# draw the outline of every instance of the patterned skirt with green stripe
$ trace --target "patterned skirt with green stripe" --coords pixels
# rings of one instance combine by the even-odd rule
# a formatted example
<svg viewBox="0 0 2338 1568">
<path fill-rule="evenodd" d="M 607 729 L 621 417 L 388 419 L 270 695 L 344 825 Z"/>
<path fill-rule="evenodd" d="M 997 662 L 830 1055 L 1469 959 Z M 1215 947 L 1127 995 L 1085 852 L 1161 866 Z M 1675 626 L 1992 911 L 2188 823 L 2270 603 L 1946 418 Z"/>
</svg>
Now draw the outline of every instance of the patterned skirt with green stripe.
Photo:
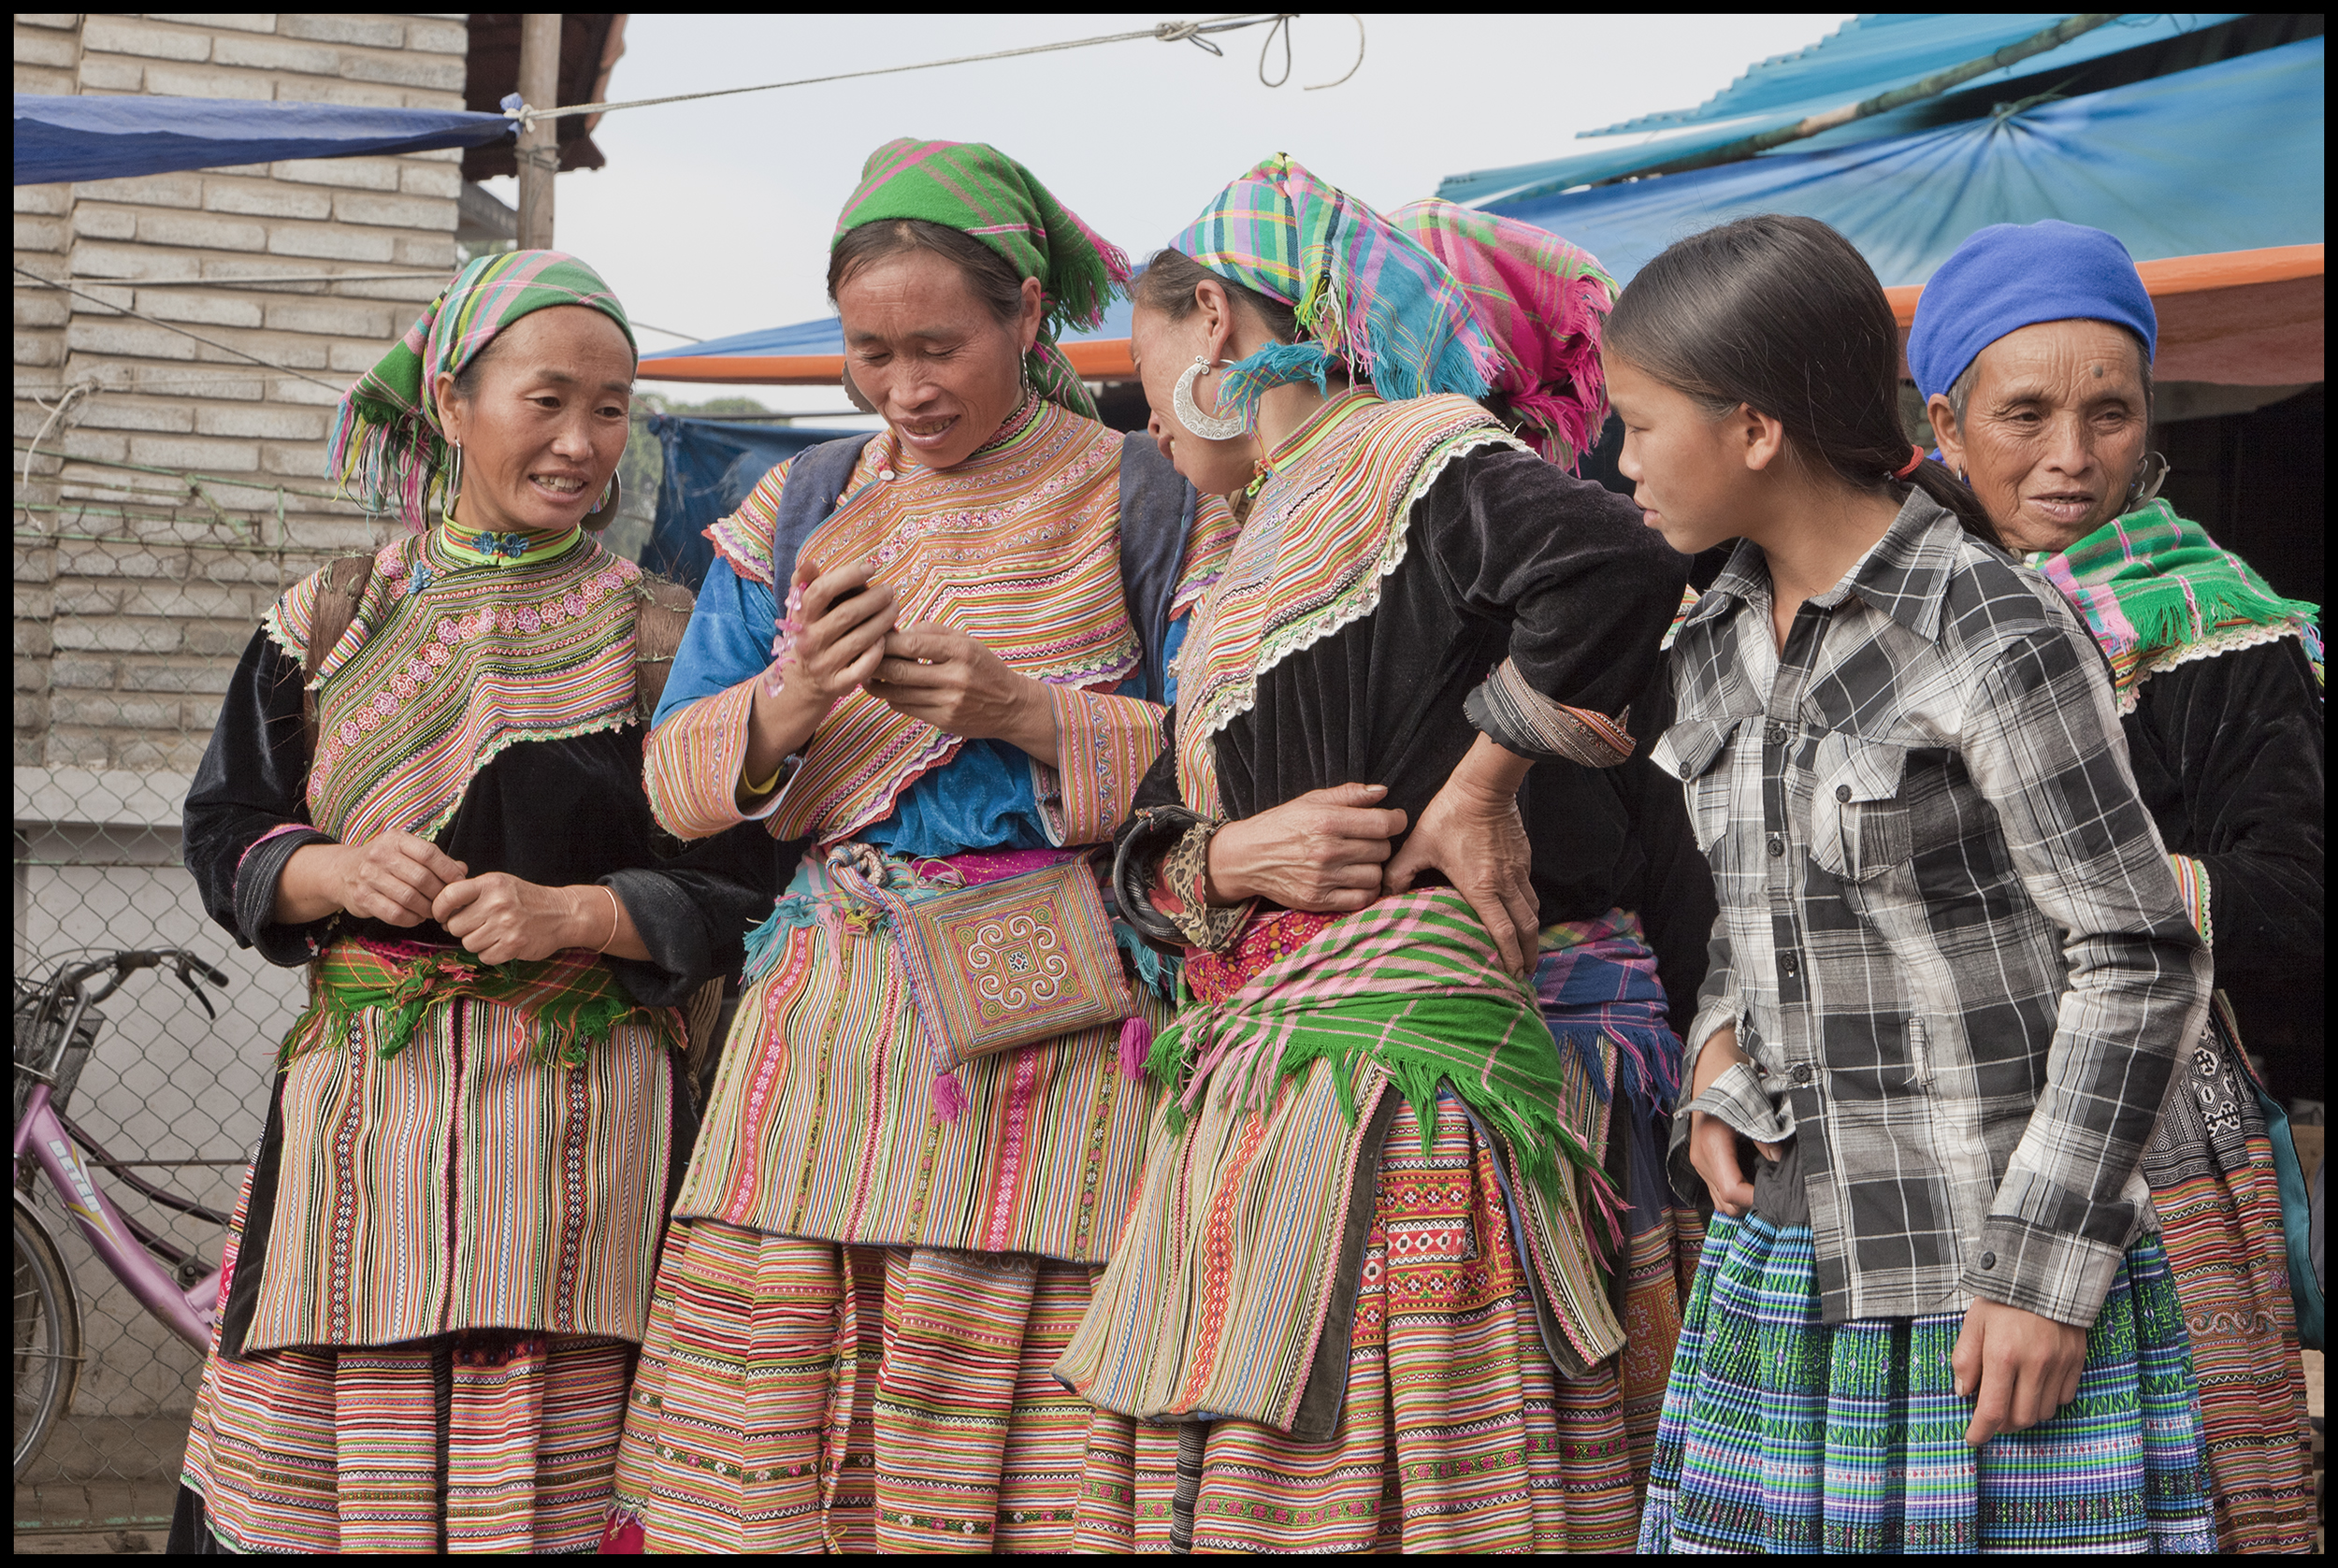
<svg viewBox="0 0 2338 1568">
<path fill-rule="evenodd" d="M 1757 1213 L 1740 1220 L 1717 1216 L 1708 1233 L 1667 1391 L 1639 1550 L 1886 1553 L 2056 1551 L 2212 1552 L 2215 1544 L 2191 1357 L 2167 1262 L 2156 1237 L 2131 1245 L 2089 1338 L 2078 1396 L 2049 1421 L 1970 1449 L 1963 1442 L 1973 1403 L 1956 1394 L 1950 1362 L 1963 1314 L 1823 1324 L 1808 1226 L 1774 1226 Z"/>
</svg>

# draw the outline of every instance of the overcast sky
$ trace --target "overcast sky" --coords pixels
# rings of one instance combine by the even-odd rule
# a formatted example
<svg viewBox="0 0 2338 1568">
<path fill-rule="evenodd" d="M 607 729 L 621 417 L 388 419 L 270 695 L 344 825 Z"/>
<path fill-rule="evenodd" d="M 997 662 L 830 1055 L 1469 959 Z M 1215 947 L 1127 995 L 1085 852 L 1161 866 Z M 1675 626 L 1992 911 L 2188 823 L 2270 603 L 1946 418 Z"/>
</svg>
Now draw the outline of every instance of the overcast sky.
<svg viewBox="0 0 2338 1568">
<path fill-rule="evenodd" d="M 594 133 L 609 166 L 558 178 L 556 242 L 601 269 L 637 321 L 708 338 L 828 314 L 823 284 L 830 230 L 867 153 L 896 136 L 990 142 L 1020 160 L 1092 226 L 1140 260 L 1184 225 L 1220 187 L 1262 158 L 1280 151 L 1382 209 L 1434 193 L 1441 176 L 1560 155 L 1577 132 L 1703 101 L 1758 60 L 1815 43 L 1849 15 L 1580 16 L 1369 15 L 1364 65 L 1343 86 L 1302 92 L 1346 71 L 1355 56 L 1356 27 L 1344 13 L 1307 13 L 1293 23 L 1292 80 L 1271 91 L 1258 79 L 1264 26 L 1218 36 L 1224 57 L 1154 40 L 613 113 Z M 609 93 L 621 100 L 930 60 L 1151 27 L 1166 14 L 687 16 L 633 13 Z M 824 389 L 751 389 L 772 409 L 826 410 L 844 406 Z M 645 382 L 686 397 L 721 390 Z M 642 333 L 644 349 L 676 346 L 678 339 Z M 511 201 L 514 184 L 505 179 L 489 187 Z M 1266 74 L 1281 74 L 1279 42 Z"/>
</svg>

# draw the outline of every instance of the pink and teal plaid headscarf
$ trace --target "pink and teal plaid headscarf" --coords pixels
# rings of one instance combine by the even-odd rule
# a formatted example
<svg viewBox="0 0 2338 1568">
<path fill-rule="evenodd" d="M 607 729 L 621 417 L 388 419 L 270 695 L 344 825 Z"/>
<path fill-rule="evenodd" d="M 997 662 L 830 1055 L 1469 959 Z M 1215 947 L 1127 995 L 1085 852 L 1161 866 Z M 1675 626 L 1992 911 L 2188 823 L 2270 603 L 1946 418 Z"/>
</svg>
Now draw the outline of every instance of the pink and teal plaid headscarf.
<svg viewBox="0 0 2338 1568">
<path fill-rule="evenodd" d="M 1507 397 L 1511 411 L 1527 424 L 1527 437 L 1549 460 L 1572 472 L 1584 451 L 1596 442 L 1608 411 L 1599 350 L 1601 329 L 1617 294 L 1613 281 L 1591 255 L 1544 229 L 1436 199 L 1409 203 L 1392 215 L 1395 224 L 1433 252 L 1461 281 L 1478 320 L 1503 351 L 1506 364 L 1493 378 L 1493 389 Z"/>
<path fill-rule="evenodd" d="M 1222 276 L 1292 307 L 1306 338 L 1291 345 L 1270 345 L 1229 368 L 1217 396 L 1220 407 L 1246 410 L 1267 387 L 1310 379 L 1321 386 L 1335 357 L 1392 401 L 1444 391 L 1479 397 L 1503 362 L 1499 348 L 1474 317 L 1461 284 L 1439 260 L 1370 208 L 1279 153 L 1231 183 L 1173 243 L 1175 249 Z"/>
<path fill-rule="evenodd" d="M 449 454 L 432 389 L 440 373 L 460 373 L 501 330 L 537 309 L 579 304 L 600 310 L 617 324 L 639 353 L 628 318 L 602 278 L 586 264 L 568 253 L 548 250 L 527 250 L 478 257 L 467 264 L 387 354 L 349 390 L 338 407 L 328 441 L 328 471 L 371 512 L 395 512 L 417 531 L 427 527 L 430 494 L 440 488 Z"/>
</svg>

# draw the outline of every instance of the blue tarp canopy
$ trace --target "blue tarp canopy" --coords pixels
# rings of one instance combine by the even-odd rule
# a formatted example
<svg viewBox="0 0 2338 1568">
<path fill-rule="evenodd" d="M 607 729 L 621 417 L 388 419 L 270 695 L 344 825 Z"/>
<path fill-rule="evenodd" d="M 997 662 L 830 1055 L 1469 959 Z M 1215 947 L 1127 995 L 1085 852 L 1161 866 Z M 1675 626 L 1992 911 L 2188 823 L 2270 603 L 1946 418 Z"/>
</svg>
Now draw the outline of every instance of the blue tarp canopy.
<svg viewBox="0 0 2338 1568">
<path fill-rule="evenodd" d="M 1465 204 L 1522 198 L 1618 177 L 1711 150 L 1899 88 L 2035 36 L 2070 18 L 2071 13 L 2008 14 L 1877 14 L 1856 18 L 1810 48 L 1756 64 L 1724 91 L 1696 108 L 1653 113 L 1580 135 L 1581 147 L 1561 157 L 1449 177 L 1440 183 L 1438 195 Z M 2055 73 L 2053 82 L 2080 63 L 2231 22 L 2239 13 L 2124 16 L 2057 47 L 1961 83 L 1956 92 L 1973 91 Z M 1901 128 L 1884 121 L 1853 131 L 1858 137 L 1889 135 Z M 1912 106 L 1894 113 L 1912 120 L 1922 109 Z"/>
<path fill-rule="evenodd" d="M 1780 211 L 1820 218 L 1850 237 L 1886 286 L 1922 283 L 1972 231 L 1988 224 L 2056 218 L 2116 233 L 2139 261 L 2320 242 L 2324 227 L 2324 40 L 2317 37 L 2091 94 L 1829 151 L 1775 154 L 1663 178 L 1487 205 L 1487 209 L 1551 230 L 1589 251 L 1624 281 L 1675 239 L 1741 215 Z"/>
<path fill-rule="evenodd" d="M 844 347 L 840 322 L 833 316 L 799 324 L 743 333 L 642 355 L 642 362 L 668 359 L 734 357 L 772 357 L 842 354 Z M 1116 297 L 1107 307 L 1102 324 L 1096 330 L 1073 332 L 1062 340 L 1069 342 L 1124 339 L 1129 336 L 1132 306 L 1127 299 Z"/>
<path fill-rule="evenodd" d="M 854 433 L 831 429 L 759 426 L 669 415 L 652 415 L 648 425 L 661 445 L 664 467 L 651 539 L 640 564 L 699 589 L 713 561 L 712 547 L 701 531 L 737 508 L 772 468 L 807 447 Z"/>
<path fill-rule="evenodd" d="M 14 99 L 14 184 L 107 180 L 185 169 L 367 154 L 388 154 L 483 145 L 512 134 L 515 122 L 502 115 L 464 111 L 339 106 L 307 103 L 155 96 L 17 95 Z"/>
</svg>

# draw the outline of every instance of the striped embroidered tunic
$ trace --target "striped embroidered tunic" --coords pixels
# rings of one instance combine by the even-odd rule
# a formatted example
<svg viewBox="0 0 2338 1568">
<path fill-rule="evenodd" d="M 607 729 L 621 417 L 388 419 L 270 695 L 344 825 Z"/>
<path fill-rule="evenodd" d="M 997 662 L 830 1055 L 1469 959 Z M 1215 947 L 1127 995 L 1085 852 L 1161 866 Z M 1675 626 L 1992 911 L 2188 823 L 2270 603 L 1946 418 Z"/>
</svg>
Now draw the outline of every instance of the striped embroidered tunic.
<svg viewBox="0 0 2338 1568">
<path fill-rule="evenodd" d="M 343 915 L 305 927 L 275 922 L 276 887 L 299 848 L 402 831 L 428 839 L 474 875 L 498 870 L 541 885 L 605 885 L 621 899 L 652 956 L 644 961 L 561 955 L 636 1007 L 569 1067 L 530 1008 L 471 995 L 427 1001 L 391 1052 L 392 1009 L 366 1008 L 335 1029 L 313 1009 L 283 1043 L 286 1067 L 255 1175 L 229 1352 L 293 1345 L 375 1345 L 486 1327 L 639 1339 L 645 1324 L 676 1107 L 664 1047 L 676 1036 L 672 1008 L 741 957 L 740 931 L 769 895 L 770 842 L 751 832 L 707 842 L 672 860 L 658 852 L 642 783 L 633 640 L 641 571 L 581 535 L 514 559 L 468 553 L 438 533 L 404 538 L 379 552 L 354 619 L 319 667 L 319 741 L 312 762 L 302 734 L 301 669 L 323 574 L 305 579 L 277 601 L 245 652 L 187 801 L 185 851 L 209 912 L 244 944 L 286 966 L 325 955 L 395 966 L 463 956 L 435 920 L 405 928 Z"/>
</svg>

